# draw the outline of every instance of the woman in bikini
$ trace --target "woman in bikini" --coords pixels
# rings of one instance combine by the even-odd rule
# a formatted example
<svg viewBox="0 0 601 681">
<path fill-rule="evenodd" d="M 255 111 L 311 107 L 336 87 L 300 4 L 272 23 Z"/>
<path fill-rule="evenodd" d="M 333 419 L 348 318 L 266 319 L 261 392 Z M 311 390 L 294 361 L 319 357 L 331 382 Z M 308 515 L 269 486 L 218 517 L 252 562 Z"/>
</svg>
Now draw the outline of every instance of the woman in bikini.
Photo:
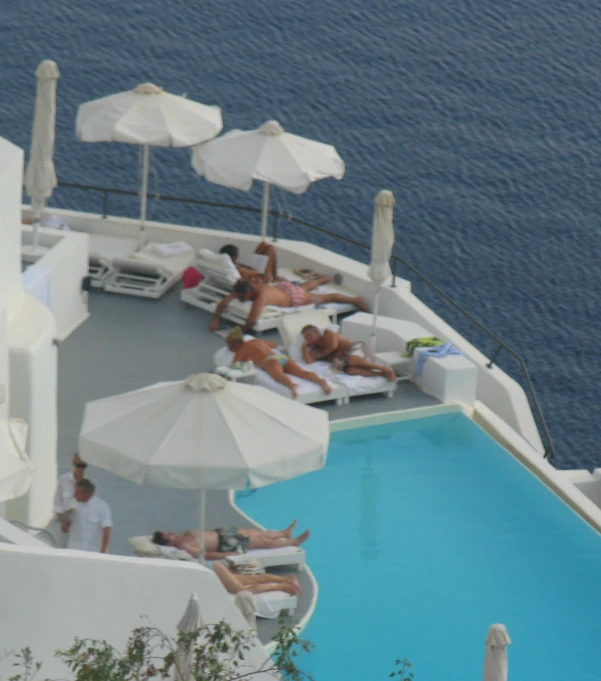
<svg viewBox="0 0 601 681">
<path fill-rule="evenodd" d="M 310 381 L 319 385 L 326 394 L 330 394 L 332 389 L 328 382 L 312 372 L 305 371 L 285 354 L 277 351 L 275 342 L 256 339 L 244 341 L 244 335 L 240 327 L 236 327 L 228 336 L 226 340 L 229 349 L 235 353 L 234 361 L 252 361 L 259 368 L 265 371 L 276 381 L 286 386 L 291 392 L 295 399 L 298 395 L 298 385 L 289 378 L 288 374 Z"/>
</svg>

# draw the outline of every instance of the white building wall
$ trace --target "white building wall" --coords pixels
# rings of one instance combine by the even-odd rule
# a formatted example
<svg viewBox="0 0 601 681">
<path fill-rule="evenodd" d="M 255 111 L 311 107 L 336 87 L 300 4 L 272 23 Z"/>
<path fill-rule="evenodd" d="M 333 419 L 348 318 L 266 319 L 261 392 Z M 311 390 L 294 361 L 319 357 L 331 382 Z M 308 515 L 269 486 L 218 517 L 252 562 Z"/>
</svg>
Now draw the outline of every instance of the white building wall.
<svg viewBox="0 0 601 681">
<path fill-rule="evenodd" d="M 71 674 L 54 657 L 54 650 L 70 647 L 76 637 L 103 640 L 121 649 L 134 628 L 150 623 L 169 635 L 176 636 L 176 625 L 183 614 L 192 592 L 198 595 L 203 619 L 208 625 L 226 619 L 236 630 L 246 630 L 248 625 L 213 572 L 195 563 L 184 563 L 159 559 L 137 559 L 66 550 L 32 548 L 0 544 L 0 563 L 3 569 L 0 584 L 0 644 L 2 650 L 10 651 L 29 646 L 35 659 L 43 662 L 42 678 L 71 678 Z M 255 670 L 269 658 L 259 643 L 249 654 L 248 658 Z M 4 661 L 0 665 L 7 677 L 17 672 Z M 257 681 L 273 681 L 273 676 L 262 675 Z"/>
</svg>

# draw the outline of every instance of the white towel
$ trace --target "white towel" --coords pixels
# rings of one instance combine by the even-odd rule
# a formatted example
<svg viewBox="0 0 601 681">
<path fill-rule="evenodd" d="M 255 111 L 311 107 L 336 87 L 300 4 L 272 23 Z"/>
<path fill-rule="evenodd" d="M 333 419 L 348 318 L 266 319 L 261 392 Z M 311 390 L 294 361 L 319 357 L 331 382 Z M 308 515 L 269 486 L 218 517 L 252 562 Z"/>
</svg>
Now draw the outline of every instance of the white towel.
<svg viewBox="0 0 601 681">
<path fill-rule="evenodd" d="M 181 242 L 161 243 L 152 243 L 152 251 L 157 255 L 163 257 L 167 257 L 181 255 L 193 252 L 194 250 L 190 244 L 180 241 Z"/>
</svg>

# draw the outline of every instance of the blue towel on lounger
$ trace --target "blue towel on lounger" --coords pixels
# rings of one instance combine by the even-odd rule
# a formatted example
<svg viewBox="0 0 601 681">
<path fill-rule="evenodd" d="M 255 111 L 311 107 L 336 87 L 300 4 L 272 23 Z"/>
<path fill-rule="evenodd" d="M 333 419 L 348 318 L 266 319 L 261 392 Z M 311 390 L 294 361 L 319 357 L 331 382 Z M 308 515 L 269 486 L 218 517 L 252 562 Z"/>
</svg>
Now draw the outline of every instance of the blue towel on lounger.
<svg viewBox="0 0 601 681">
<path fill-rule="evenodd" d="M 442 345 L 428 348 L 419 349 L 414 371 L 414 376 L 417 377 L 422 374 L 425 362 L 428 357 L 444 357 L 450 355 L 464 355 L 463 351 L 457 348 L 450 342 L 447 342 Z"/>
</svg>

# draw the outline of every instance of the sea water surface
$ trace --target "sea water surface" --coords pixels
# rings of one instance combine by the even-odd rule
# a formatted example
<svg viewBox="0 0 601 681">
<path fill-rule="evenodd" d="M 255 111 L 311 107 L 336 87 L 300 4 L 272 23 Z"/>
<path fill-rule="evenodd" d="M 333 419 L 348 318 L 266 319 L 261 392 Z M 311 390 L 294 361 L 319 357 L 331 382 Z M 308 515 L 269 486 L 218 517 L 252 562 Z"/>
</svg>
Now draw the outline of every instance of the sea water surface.
<svg viewBox="0 0 601 681">
<path fill-rule="evenodd" d="M 320 181 L 300 198 L 277 191 L 273 206 L 368 244 L 374 197 L 384 187 L 396 195 L 396 253 L 411 262 L 525 357 L 558 451 L 556 466 L 590 468 L 601 465 L 596 416 L 601 398 L 600 318 L 598 296 L 600 280 L 601 124 L 601 6 L 576 0 L 508 0 L 504 2 L 461 0 L 337 0 L 208 0 L 204 2 L 145 0 L 13 0 L 0 5 L 1 70 L 0 134 L 28 150 L 35 92 L 34 69 L 43 58 L 55 59 L 61 71 L 57 122 L 56 167 L 60 180 L 136 190 L 139 149 L 127 145 L 79 143 L 73 129 L 78 104 L 152 80 L 172 92 L 223 108 L 225 129 L 256 127 L 269 118 L 278 119 L 286 130 L 336 145 L 348 168 L 343 181 Z M 193 174 L 186 150 L 158 150 L 153 161 L 150 190 L 172 195 L 260 205 L 260 186 L 247 194 L 213 186 Z M 150 201 L 149 218 L 258 232 L 258 216 L 237 217 Z M 419 285 L 414 290 L 489 355 L 495 348 Z M 50 201 L 51 205 L 100 211 L 100 198 L 61 188 Z M 138 207 L 134 199 L 110 206 L 135 216 Z M 365 257 L 348 248 L 348 255 Z"/>
</svg>

